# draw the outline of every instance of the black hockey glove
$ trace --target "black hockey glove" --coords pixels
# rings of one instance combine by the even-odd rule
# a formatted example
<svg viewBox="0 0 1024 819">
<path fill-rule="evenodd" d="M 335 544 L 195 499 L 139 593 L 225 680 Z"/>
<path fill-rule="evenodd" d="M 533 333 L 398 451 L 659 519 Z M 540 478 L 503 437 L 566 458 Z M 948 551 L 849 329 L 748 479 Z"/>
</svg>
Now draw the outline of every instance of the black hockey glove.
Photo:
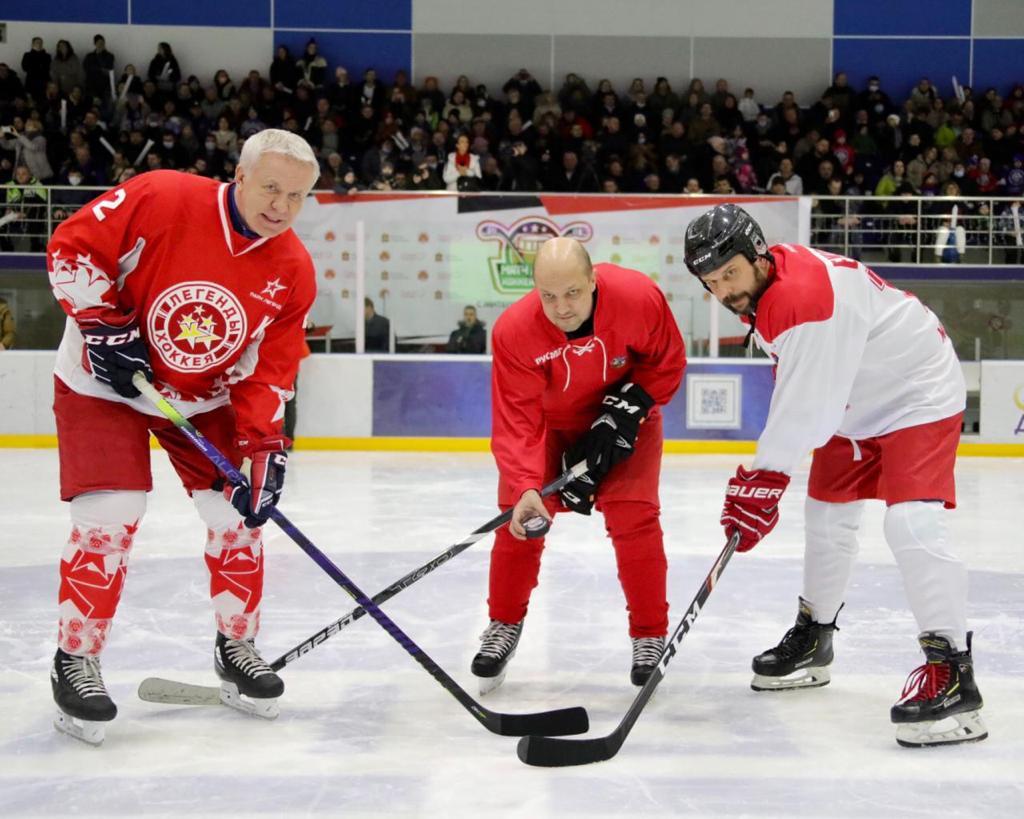
<svg viewBox="0 0 1024 819">
<path fill-rule="evenodd" d="M 617 391 L 606 394 L 602 402 L 602 413 L 593 423 L 590 430 L 582 438 L 576 448 L 579 454 L 586 459 L 590 476 L 596 483 L 603 479 L 614 465 L 632 456 L 640 425 L 656 403 L 639 385 L 631 382 L 625 384 Z"/>
<path fill-rule="evenodd" d="M 594 505 L 597 488 L 597 482 L 585 471 L 581 476 L 575 478 L 560 490 L 560 496 L 564 506 L 572 511 L 589 516 Z M 563 453 L 561 462 L 563 473 L 585 458 L 578 443 L 574 447 Z"/>
<path fill-rule="evenodd" d="M 83 367 L 96 379 L 107 384 L 120 395 L 126 398 L 138 397 L 140 393 L 132 383 L 132 376 L 137 371 L 142 371 L 148 381 L 153 382 L 153 374 L 146 345 L 134 316 L 127 316 L 121 326 L 100 321 L 80 327 L 83 338 Z"/>
</svg>

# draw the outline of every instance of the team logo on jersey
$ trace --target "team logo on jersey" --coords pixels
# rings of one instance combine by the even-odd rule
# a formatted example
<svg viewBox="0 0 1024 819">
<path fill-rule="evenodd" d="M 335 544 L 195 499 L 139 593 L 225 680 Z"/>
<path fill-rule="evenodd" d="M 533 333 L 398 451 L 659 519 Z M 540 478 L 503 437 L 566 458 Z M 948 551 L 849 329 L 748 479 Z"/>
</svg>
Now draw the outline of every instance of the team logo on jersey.
<svg viewBox="0 0 1024 819">
<path fill-rule="evenodd" d="M 625 356 L 618 356 L 612 358 L 610 362 L 612 368 L 621 368 L 625 366 L 627 360 Z"/>
<path fill-rule="evenodd" d="M 265 287 L 261 292 L 263 294 L 268 296 L 272 299 L 275 297 L 278 291 L 286 289 L 286 286 L 280 283 L 280 278 L 276 278 L 273 280 L 268 280 Z"/>
<path fill-rule="evenodd" d="M 529 292 L 533 286 L 533 263 L 540 245 L 551 238 L 567 236 L 587 243 L 593 236 L 593 227 L 585 222 L 577 221 L 561 226 L 544 217 L 526 216 L 507 226 L 493 220 L 487 220 L 477 224 L 476 235 L 480 240 L 497 242 L 497 253 L 489 259 L 493 287 L 498 293 L 515 295 Z"/>
<path fill-rule="evenodd" d="M 154 301 L 149 311 L 147 326 L 149 342 L 166 365 L 176 371 L 185 373 L 206 371 L 220 365 L 240 349 L 246 337 L 247 317 L 237 297 L 220 285 L 198 281 L 178 284 L 162 292 Z"/>
</svg>

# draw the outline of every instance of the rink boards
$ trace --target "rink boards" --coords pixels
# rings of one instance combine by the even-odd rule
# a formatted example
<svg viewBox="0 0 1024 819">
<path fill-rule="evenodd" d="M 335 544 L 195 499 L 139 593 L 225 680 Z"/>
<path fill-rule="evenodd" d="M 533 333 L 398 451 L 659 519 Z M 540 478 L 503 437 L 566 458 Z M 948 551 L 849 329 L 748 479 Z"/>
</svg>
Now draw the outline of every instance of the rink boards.
<svg viewBox="0 0 1024 819">
<path fill-rule="evenodd" d="M 377 355 L 318 355 L 304 360 L 298 386 L 297 447 L 304 449 L 474 451 L 487 450 L 491 419 L 490 357 L 486 356 Z M 664 411 L 666 452 L 752 452 L 766 418 L 773 388 L 772 363 L 761 360 L 731 359 L 694 359 L 688 363 L 682 387 Z M 54 447 L 55 431 L 51 408 L 53 351 L 9 351 L 0 358 L 0 447 Z M 982 385 L 980 435 L 964 439 L 962 454 L 1024 456 L 1024 362 L 986 362 L 967 366 L 968 383 Z"/>
</svg>

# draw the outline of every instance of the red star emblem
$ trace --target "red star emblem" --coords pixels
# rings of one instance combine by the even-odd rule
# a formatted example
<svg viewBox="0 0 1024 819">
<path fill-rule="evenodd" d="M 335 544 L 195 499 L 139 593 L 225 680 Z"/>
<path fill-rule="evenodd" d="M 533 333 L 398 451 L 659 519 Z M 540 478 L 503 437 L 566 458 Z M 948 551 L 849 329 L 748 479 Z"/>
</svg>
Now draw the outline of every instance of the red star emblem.
<svg viewBox="0 0 1024 819">
<path fill-rule="evenodd" d="M 207 555 L 206 560 L 211 576 L 210 594 L 211 599 L 226 591 L 244 603 L 244 611 L 250 611 L 250 602 L 254 605 L 258 602 L 262 591 L 262 548 L 255 557 L 251 546 L 227 551 L 219 558 Z"/>
</svg>

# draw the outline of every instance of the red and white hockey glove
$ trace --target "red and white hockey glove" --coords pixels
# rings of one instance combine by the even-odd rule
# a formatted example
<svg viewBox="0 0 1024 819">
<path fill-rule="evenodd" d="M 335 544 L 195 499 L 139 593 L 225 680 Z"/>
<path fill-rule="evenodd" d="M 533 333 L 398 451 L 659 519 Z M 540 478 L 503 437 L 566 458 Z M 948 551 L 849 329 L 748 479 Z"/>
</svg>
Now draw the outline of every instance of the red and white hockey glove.
<svg viewBox="0 0 1024 819">
<path fill-rule="evenodd" d="M 256 528 L 265 524 L 281 497 L 286 468 L 288 439 L 283 436 L 272 436 L 258 443 L 251 456 L 244 459 L 241 471 L 248 476 L 248 484 L 229 484 L 224 487 L 224 494 L 227 499 L 244 518 L 245 525 L 249 528 Z"/>
<path fill-rule="evenodd" d="M 779 519 L 778 504 L 791 478 L 780 472 L 768 470 L 747 470 L 740 465 L 735 476 L 728 482 L 725 501 L 720 521 L 729 537 L 735 531 L 739 531 L 741 539 L 736 551 L 745 552 L 751 549 L 774 528 Z"/>
</svg>

